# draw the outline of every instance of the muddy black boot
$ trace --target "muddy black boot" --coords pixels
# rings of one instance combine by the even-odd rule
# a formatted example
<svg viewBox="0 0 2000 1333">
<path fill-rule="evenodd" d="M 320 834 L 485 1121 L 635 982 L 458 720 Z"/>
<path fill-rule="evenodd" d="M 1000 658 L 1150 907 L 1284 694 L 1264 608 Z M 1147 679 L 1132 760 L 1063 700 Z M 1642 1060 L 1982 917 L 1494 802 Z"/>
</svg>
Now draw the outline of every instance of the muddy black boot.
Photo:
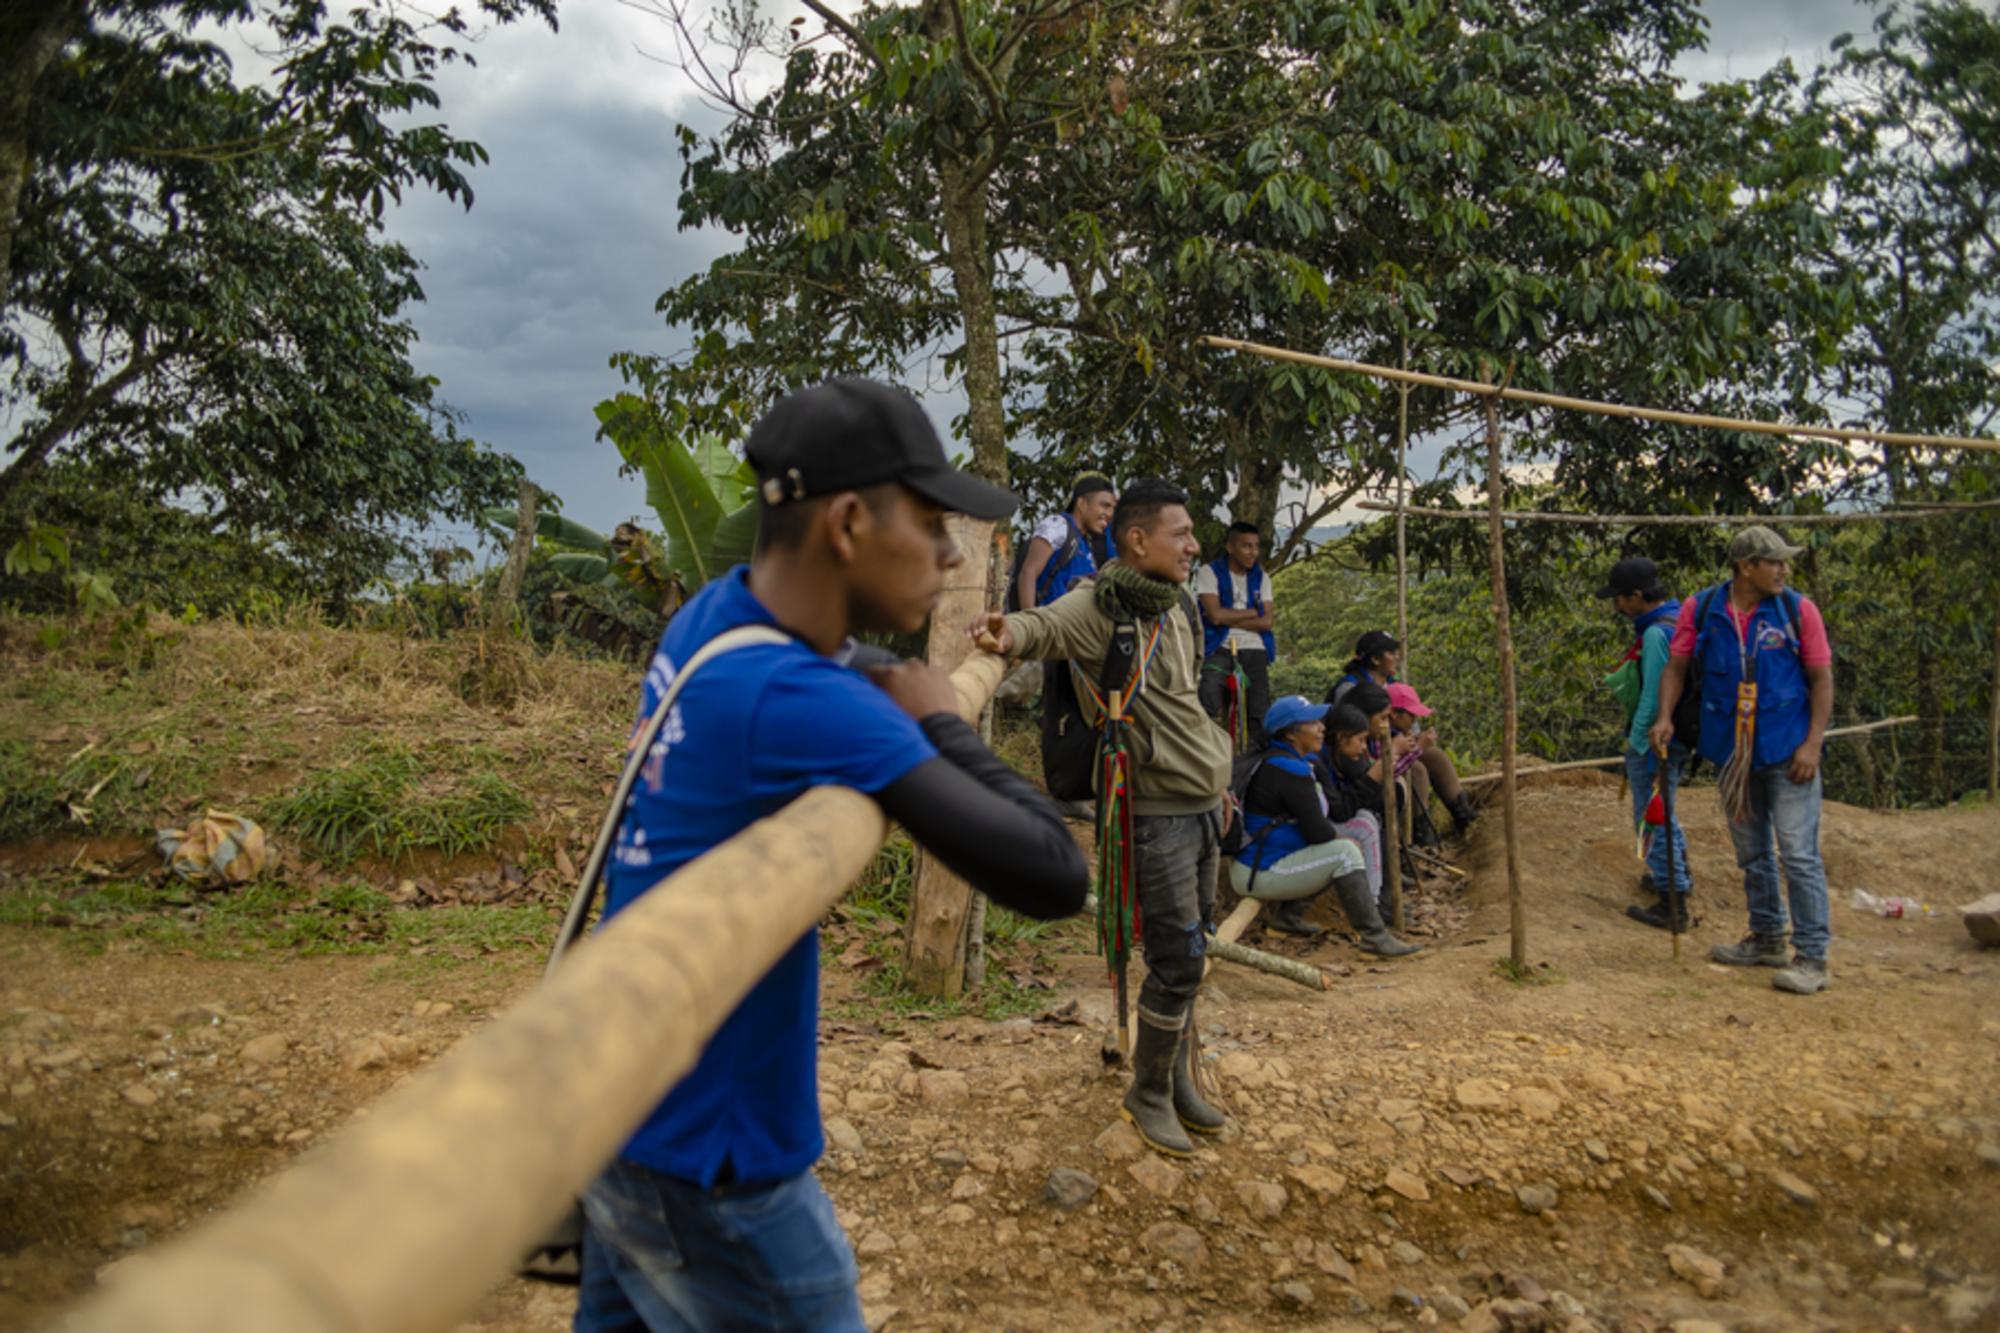
<svg viewBox="0 0 2000 1333">
<path fill-rule="evenodd" d="M 1173 1070 L 1173 1107 L 1182 1125 L 1191 1132 L 1206 1135 L 1219 1134 L 1227 1123 L 1226 1115 L 1203 1096 L 1200 1084 L 1200 1045 L 1196 1027 L 1194 1009 L 1190 1007 L 1177 1052 Z"/>
<path fill-rule="evenodd" d="M 1363 872 L 1355 871 L 1336 879 L 1333 886 L 1349 922 L 1361 937 L 1361 948 L 1383 957 L 1404 956 L 1418 951 L 1418 947 L 1402 941 L 1389 931 L 1384 924 Z"/>
<path fill-rule="evenodd" d="M 1686 893 L 1668 895 L 1663 894 L 1654 905 L 1647 907 L 1631 905 L 1624 910 L 1629 918 L 1648 926 L 1686 934 L 1690 925 Z"/>
<path fill-rule="evenodd" d="M 1303 898 L 1276 903 L 1267 924 L 1267 929 L 1282 934 L 1310 938 L 1324 934 L 1324 928 L 1310 925 L 1305 918 L 1311 898 Z"/>
<path fill-rule="evenodd" d="M 1446 803 L 1446 807 L 1454 822 L 1455 827 L 1462 832 L 1467 830 L 1479 819 L 1479 812 L 1462 792 L 1455 800 Z"/>
<path fill-rule="evenodd" d="M 1166 1155 L 1189 1158 L 1195 1151 L 1175 1111 L 1173 1086 L 1175 1065 L 1185 1028 L 1181 1018 L 1164 1019 L 1141 1006 L 1136 1041 L 1132 1059 L 1133 1083 L 1122 1101 L 1122 1116 L 1132 1123 L 1146 1145 Z"/>
</svg>

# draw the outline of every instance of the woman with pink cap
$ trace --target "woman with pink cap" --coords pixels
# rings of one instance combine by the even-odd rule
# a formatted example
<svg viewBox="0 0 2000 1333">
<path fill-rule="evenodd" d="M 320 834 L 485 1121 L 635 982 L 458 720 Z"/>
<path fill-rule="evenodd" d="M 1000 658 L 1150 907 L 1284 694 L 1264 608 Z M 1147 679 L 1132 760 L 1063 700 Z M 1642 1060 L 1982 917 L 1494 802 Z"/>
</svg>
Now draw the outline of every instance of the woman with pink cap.
<svg viewBox="0 0 2000 1333">
<path fill-rule="evenodd" d="M 1410 737 L 1418 743 L 1412 758 L 1399 759 L 1397 769 L 1399 775 L 1408 766 L 1416 769 L 1423 777 L 1411 776 L 1419 800 L 1427 799 L 1429 790 L 1435 789 L 1459 829 L 1463 831 L 1478 819 L 1478 813 L 1466 796 L 1459 776 L 1449 755 L 1439 743 L 1435 729 L 1424 726 L 1420 719 L 1430 716 L 1433 710 L 1423 703 L 1417 690 L 1408 684 L 1397 682 L 1387 685 L 1392 735 Z"/>
</svg>

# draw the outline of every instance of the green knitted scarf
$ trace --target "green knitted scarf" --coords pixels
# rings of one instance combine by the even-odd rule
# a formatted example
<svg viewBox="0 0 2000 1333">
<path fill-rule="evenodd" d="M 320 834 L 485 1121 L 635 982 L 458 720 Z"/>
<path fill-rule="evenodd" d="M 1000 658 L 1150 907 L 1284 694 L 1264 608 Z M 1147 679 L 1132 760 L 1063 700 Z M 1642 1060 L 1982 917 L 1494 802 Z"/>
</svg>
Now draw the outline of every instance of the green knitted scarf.
<svg viewBox="0 0 2000 1333">
<path fill-rule="evenodd" d="M 1153 619 L 1173 609 L 1178 601 L 1180 588 L 1177 584 L 1150 576 L 1114 560 L 1096 575 L 1095 595 L 1098 608 L 1115 621 L 1139 621 Z"/>
</svg>

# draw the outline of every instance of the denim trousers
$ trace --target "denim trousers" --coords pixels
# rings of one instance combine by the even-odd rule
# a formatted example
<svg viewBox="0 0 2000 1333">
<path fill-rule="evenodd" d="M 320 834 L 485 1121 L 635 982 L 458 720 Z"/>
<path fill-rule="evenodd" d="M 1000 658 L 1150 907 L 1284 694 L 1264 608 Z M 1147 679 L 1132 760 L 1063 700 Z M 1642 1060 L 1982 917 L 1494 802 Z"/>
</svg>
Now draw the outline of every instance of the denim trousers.
<svg viewBox="0 0 2000 1333">
<path fill-rule="evenodd" d="M 1672 883 L 1676 892 L 1689 893 L 1692 884 L 1683 829 L 1676 818 L 1668 825 L 1666 837 L 1656 831 L 1650 836 L 1644 863 L 1653 884 L 1664 893 L 1668 884 L 1668 836 L 1672 839 L 1673 868 Z M 1635 826 L 1643 828 L 1644 814 L 1650 802 L 1660 767 L 1660 757 L 1652 750 L 1634 751 L 1628 746 L 1623 757 L 1632 800 Z M 1670 745 L 1667 760 L 1668 801 L 1676 811 L 1679 788 L 1690 751 L 1677 742 Z"/>
<path fill-rule="evenodd" d="M 1825 961 L 1831 939 L 1828 888 L 1819 845 L 1822 782 L 1817 772 L 1810 783 L 1794 784 L 1789 775 L 1789 762 L 1751 771 L 1749 779 L 1749 819 L 1730 826 L 1738 864 L 1743 870 L 1751 931 L 1756 935 L 1782 939 L 1787 933 L 1787 901 L 1790 909 L 1790 933 L 1794 951 L 1803 958 Z M 1783 894 L 1780 885 L 1780 865 L 1783 871 Z"/>
<path fill-rule="evenodd" d="M 626 1161 L 615 1161 L 583 1194 L 585 1228 L 575 1333 L 741 1333 L 804 1330 L 862 1333 L 865 1328 L 857 1295 L 858 1270 L 829 1198 L 811 1171 L 777 1182 L 702 1188 Z"/>
</svg>

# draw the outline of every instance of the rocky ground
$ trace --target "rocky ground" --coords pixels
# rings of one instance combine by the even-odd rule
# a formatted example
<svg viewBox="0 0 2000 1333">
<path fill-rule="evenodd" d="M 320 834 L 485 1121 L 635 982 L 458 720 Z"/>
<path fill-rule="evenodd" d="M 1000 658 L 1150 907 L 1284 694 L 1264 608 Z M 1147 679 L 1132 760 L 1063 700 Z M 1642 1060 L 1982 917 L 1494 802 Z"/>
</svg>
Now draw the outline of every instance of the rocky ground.
<svg viewBox="0 0 2000 1333">
<path fill-rule="evenodd" d="M 1212 977 L 1200 1013 L 1210 1075 L 1236 1123 L 1186 1163 L 1147 1154 L 1115 1115 L 1123 1080 L 1098 1055 L 1109 995 L 1082 932 L 1060 937 L 1045 975 L 1046 1011 L 1002 1022 L 927 1019 L 855 1003 L 857 979 L 835 960 L 828 971 L 821 1088 L 831 1148 L 821 1170 L 858 1252 L 871 1322 L 892 1329 L 1375 1328 L 1741 1330 L 2000 1328 L 2000 951 L 1978 952 L 1950 916 L 1893 922 L 1847 910 L 1851 889 L 1920 893 L 1942 906 L 1980 896 L 2000 878 L 2000 816 L 1977 811 L 1892 815 L 1830 808 L 1825 835 L 1835 894 L 1835 987 L 1817 998 L 1782 996 L 1755 974 L 1708 965 L 1706 948 L 1741 933 L 1741 908 L 1711 793 L 1687 797 L 1701 919 L 1676 962 L 1668 938 L 1623 920 L 1637 873 L 1613 783 L 1589 776 L 1525 790 L 1520 815 L 1532 968 L 1526 982 L 1501 975 L 1508 918 L 1495 817 L 1458 853 L 1471 884 L 1429 883 L 1412 903 L 1421 956 L 1371 964 L 1340 939 L 1286 949 L 1335 973 L 1327 994 L 1223 965 Z M 534 983 L 533 958 L 514 954 L 440 975 L 389 973 L 355 957 L 216 962 L 133 945 L 90 958 L 40 928 L 0 930 L 0 1328 L 27 1327 L 91 1284 L 96 1271 L 217 1209 Z M 567 1327 L 568 1291 L 510 1281 L 464 1327 L 522 1333 Z"/>
</svg>

